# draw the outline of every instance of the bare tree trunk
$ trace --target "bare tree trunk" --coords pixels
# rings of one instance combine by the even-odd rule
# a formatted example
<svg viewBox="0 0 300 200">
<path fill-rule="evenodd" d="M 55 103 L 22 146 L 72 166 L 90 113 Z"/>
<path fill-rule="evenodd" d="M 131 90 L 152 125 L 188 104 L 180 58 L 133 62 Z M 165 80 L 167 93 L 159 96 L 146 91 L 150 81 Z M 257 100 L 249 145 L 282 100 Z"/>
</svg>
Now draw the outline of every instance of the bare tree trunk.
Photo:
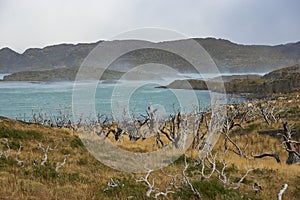
<svg viewBox="0 0 300 200">
<path fill-rule="evenodd" d="M 283 135 L 284 141 L 284 145 L 285 143 L 286 150 L 288 153 L 288 158 L 286 161 L 287 164 L 293 164 L 300 163 L 300 152 L 296 151 L 299 149 L 292 147 L 297 147 L 299 144 L 299 142 L 295 141 L 292 140 L 292 135 L 290 126 L 287 121 L 283 123 L 284 131 Z"/>
</svg>

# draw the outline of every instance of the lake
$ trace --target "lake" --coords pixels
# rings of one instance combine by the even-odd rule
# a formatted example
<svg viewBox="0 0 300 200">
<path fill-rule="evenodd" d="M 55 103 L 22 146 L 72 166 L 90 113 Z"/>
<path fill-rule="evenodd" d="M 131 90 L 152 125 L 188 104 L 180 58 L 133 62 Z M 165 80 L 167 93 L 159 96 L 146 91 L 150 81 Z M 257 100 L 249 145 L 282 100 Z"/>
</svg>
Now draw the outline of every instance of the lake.
<svg viewBox="0 0 300 200">
<path fill-rule="evenodd" d="M 160 85 L 165 85 L 171 82 L 171 80 L 162 80 L 154 83 L 145 81 L 123 81 L 115 83 L 105 83 L 101 82 L 97 83 L 95 91 L 93 88 L 95 84 L 87 83 L 76 83 L 74 86 L 74 82 L 0 82 L 0 115 L 13 118 L 23 119 L 25 115 L 27 122 L 31 117 L 32 112 L 42 112 L 48 115 L 52 114 L 53 116 L 58 115 L 59 111 L 72 114 L 72 106 L 76 108 L 80 107 L 85 115 L 91 114 L 93 118 L 97 112 L 108 115 L 112 113 L 118 117 L 123 114 L 125 109 L 129 117 L 133 112 L 137 117 L 141 115 L 146 115 L 146 109 L 151 104 L 155 110 L 156 107 L 161 116 L 166 116 L 179 110 L 185 112 L 189 112 L 193 110 L 197 107 L 206 108 L 210 106 L 211 96 L 209 91 L 177 90 L 154 88 Z M 231 102 L 238 101 L 243 101 L 243 99 L 238 97 L 230 97 L 226 96 L 227 100 Z M 73 94 L 76 99 L 74 101 Z M 90 103 L 93 106 L 89 107 Z"/>
</svg>

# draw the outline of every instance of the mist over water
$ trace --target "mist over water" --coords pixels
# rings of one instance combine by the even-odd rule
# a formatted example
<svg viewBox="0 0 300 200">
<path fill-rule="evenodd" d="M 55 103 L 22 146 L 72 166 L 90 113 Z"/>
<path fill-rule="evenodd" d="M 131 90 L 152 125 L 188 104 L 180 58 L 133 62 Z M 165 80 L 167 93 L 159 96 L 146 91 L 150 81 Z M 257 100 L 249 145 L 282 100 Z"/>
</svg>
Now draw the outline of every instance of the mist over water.
<svg viewBox="0 0 300 200">
<path fill-rule="evenodd" d="M 3 73 L 5 74 L 0 73 L 0 80 L 3 80 L 4 76 L 9 75 L 9 73 Z"/>
</svg>

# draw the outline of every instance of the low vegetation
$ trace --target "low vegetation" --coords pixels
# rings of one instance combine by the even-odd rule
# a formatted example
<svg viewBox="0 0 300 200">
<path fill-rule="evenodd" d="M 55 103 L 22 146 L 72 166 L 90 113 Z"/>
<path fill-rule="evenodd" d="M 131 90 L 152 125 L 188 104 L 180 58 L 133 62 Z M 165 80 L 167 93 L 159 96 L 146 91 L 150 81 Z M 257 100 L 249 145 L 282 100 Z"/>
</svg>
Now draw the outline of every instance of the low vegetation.
<svg viewBox="0 0 300 200">
<path fill-rule="evenodd" d="M 210 116 L 209 112 L 198 113 L 199 118 L 196 122 L 200 125 L 193 131 L 189 130 L 194 137 L 193 145 L 178 160 L 166 167 L 156 170 L 149 169 L 145 165 L 146 173 L 127 173 L 115 170 L 104 165 L 94 158 L 87 150 L 78 136 L 78 132 L 81 128 L 92 129 L 97 137 L 104 138 L 108 141 L 124 149 L 135 152 L 147 152 L 159 149 L 168 144 L 179 145 L 183 138 L 178 139 L 186 118 L 184 114 L 174 114 L 163 126 L 157 129 L 159 134 L 151 134 L 145 138 L 141 131 L 144 124 L 149 132 L 153 120 L 150 109 L 144 120 L 140 120 L 136 126 L 138 131 L 134 134 L 129 133 L 130 124 L 112 122 L 106 119 L 67 127 L 67 123 L 58 127 L 53 125 L 24 122 L 0 117 L 0 197 L 12 199 L 156 199 L 274 199 L 279 198 L 295 200 L 300 196 L 300 183 L 299 152 L 299 126 L 300 100 L 299 93 L 295 93 L 284 96 L 278 96 L 268 100 L 259 100 L 233 105 L 227 105 L 227 115 L 220 131 L 220 138 L 210 153 L 200 156 L 201 148 L 205 147 L 205 140 Z M 291 157 L 293 153 L 292 162 L 288 162 Z M 278 163 L 276 156 L 280 159 Z M 267 154 L 272 156 L 262 156 Z"/>
</svg>

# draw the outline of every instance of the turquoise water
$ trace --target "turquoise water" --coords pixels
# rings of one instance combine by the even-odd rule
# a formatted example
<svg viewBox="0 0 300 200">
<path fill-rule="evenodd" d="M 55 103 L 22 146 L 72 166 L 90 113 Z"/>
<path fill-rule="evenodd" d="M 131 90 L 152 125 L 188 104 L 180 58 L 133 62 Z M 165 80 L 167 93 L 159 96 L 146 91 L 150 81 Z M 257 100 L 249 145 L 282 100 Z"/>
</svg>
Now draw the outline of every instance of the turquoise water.
<svg viewBox="0 0 300 200">
<path fill-rule="evenodd" d="M 146 114 L 147 107 L 151 105 L 159 111 L 162 116 L 179 110 L 184 111 L 190 111 L 199 106 L 202 108 L 210 106 L 210 94 L 208 91 L 174 90 L 155 88 L 155 86 L 164 85 L 171 81 L 158 83 L 136 82 L 122 82 L 115 84 L 109 84 L 99 83 L 95 91 L 91 89 L 92 94 L 89 96 L 84 93 L 89 91 L 90 85 L 85 83 L 79 84 L 79 90 L 77 92 L 81 90 L 85 92 L 76 96 L 80 97 L 79 101 L 73 99 L 74 89 L 74 82 L 53 82 L 49 83 L 39 82 L 0 82 L 0 116 L 23 119 L 25 114 L 26 121 L 30 119 L 32 111 L 37 112 L 43 112 L 53 116 L 58 115 L 59 111 L 63 109 L 63 112 L 72 114 L 72 109 L 79 106 L 74 102 L 80 102 L 82 99 L 82 111 L 86 114 L 91 112 L 89 104 L 95 104 L 94 113 L 111 114 L 118 116 L 123 115 L 123 111 L 126 110 L 128 114 L 134 113 L 137 116 Z M 243 100 L 239 98 L 233 98 L 228 101 Z"/>
</svg>

